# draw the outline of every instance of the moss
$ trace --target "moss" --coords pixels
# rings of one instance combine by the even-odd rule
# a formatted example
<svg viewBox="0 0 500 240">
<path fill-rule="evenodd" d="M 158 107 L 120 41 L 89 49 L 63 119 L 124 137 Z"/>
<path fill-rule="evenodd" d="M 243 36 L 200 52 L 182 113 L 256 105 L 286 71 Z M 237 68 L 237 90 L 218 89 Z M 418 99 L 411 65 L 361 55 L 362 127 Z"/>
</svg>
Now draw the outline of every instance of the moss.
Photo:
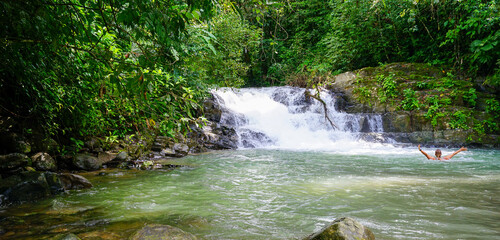
<svg viewBox="0 0 500 240">
<path fill-rule="evenodd" d="M 373 112 L 388 111 L 401 110 L 405 97 L 404 90 L 409 89 L 415 91 L 415 98 L 418 102 L 419 109 L 412 108 L 409 113 L 420 115 L 417 122 L 423 126 L 417 128 L 428 129 L 424 126 L 432 126 L 434 130 L 468 129 L 477 135 L 488 133 L 493 134 L 500 134 L 500 126 L 496 125 L 495 114 L 486 112 L 488 106 L 487 99 L 500 99 L 496 95 L 475 89 L 473 80 L 460 78 L 448 72 L 426 64 L 412 63 L 393 63 L 375 67 L 369 67 L 355 71 L 356 77 L 353 82 L 348 88 L 352 90 L 352 100 L 362 104 L 363 110 Z M 482 142 L 477 139 L 473 141 Z"/>
</svg>

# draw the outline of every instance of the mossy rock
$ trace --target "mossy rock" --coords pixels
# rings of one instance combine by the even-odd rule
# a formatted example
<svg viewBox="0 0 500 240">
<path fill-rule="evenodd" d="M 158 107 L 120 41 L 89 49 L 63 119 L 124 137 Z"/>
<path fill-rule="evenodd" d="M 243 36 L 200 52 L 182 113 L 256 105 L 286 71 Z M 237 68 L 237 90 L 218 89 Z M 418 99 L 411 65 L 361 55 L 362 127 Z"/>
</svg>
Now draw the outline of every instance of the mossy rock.
<svg viewBox="0 0 500 240">
<path fill-rule="evenodd" d="M 343 217 L 335 220 L 328 226 L 324 228 L 318 232 L 305 238 L 304 240 L 375 240 L 374 234 L 367 228 L 355 220 L 351 218 L 347 217 Z"/>
</svg>

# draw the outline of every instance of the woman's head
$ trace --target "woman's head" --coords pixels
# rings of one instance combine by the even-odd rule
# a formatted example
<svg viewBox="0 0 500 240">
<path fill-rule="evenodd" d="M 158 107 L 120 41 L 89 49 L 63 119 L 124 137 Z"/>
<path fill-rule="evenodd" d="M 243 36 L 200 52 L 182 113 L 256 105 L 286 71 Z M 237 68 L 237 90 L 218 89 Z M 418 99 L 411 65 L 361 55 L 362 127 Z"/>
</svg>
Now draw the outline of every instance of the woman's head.
<svg viewBox="0 0 500 240">
<path fill-rule="evenodd" d="M 439 158 L 441 157 L 442 153 L 440 149 L 437 149 L 435 152 L 435 156 Z"/>
</svg>

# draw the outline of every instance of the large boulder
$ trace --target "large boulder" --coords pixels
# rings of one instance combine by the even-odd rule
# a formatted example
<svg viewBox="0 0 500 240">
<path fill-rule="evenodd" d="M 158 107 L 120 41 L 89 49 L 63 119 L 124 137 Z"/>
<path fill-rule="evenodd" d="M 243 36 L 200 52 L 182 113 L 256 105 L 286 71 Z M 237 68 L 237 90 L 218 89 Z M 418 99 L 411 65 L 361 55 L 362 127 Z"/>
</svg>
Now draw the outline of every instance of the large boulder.
<svg viewBox="0 0 500 240">
<path fill-rule="evenodd" d="M 224 105 L 224 100 L 219 97 L 216 95 L 212 95 L 210 98 L 206 99 L 203 103 L 204 112 L 204 116 L 210 121 L 218 122 L 221 120 L 222 112 L 222 107 L 220 107 Z"/>
<path fill-rule="evenodd" d="M 214 122 L 210 122 L 205 125 L 206 126 L 193 128 L 193 132 L 189 133 L 188 136 L 194 141 L 198 143 L 198 148 L 201 148 L 213 150 L 236 149 L 239 138 L 234 128 L 223 126 Z M 196 146 L 191 148 L 196 149 Z"/>
<path fill-rule="evenodd" d="M 33 147 L 33 151 L 36 152 L 44 152 L 55 155 L 56 154 L 59 152 L 59 146 L 57 142 L 54 139 L 50 138 L 43 138 L 39 137 L 41 138 L 31 140 Z"/>
<path fill-rule="evenodd" d="M 99 169 L 101 166 L 101 165 L 98 159 L 95 157 L 91 155 L 87 154 L 78 154 L 74 157 L 73 162 L 74 166 L 82 170 L 90 171 Z"/>
<path fill-rule="evenodd" d="M 45 198 L 68 190 L 88 188 L 92 187 L 92 185 L 88 180 L 81 176 L 74 174 L 67 173 L 41 172 L 31 171 L 29 172 L 24 172 L 11 176 L 0 181 L 0 206 L 15 203 L 29 202 Z"/>
<path fill-rule="evenodd" d="M 303 240 L 374 240 L 375 238 L 374 234 L 367 228 L 352 218 L 346 217 L 335 219 L 329 226 L 324 228 L 318 232 L 311 235 Z"/>
<path fill-rule="evenodd" d="M 0 155 L 0 174 L 1 172 L 12 171 L 21 168 L 26 167 L 31 165 L 31 160 L 27 155 L 19 153 L 13 153 L 5 155 Z"/>
<path fill-rule="evenodd" d="M 136 232 L 131 238 L 133 240 L 148 240 L 152 239 L 157 240 L 194 240 L 198 239 L 192 234 L 184 231 L 178 228 L 167 225 L 160 225 L 154 224 L 152 225 L 148 225 Z"/>
<path fill-rule="evenodd" d="M 160 152 L 164 149 L 169 147 L 169 145 L 173 143 L 173 139 L 169 137 L 165 136 L 157 136 L 152 146 L 152 151 Z"/>
<path fill-rule="evenodd" d="M 92 151 L 97 151 L 102 150 L 103 145 L 99 138 L 95 138 L 97 137 L 93 137 L 84 142 L 84 147 L 87 148 Z"/>
<path fill-rule="evenodd" d="M 2 180 L 0 183 L 0 195 L 3 195 L 4 204 L 13 203 L 17 203 L 33 201 L 47 197 L 51 195 L 51 190 L 49 185 L 46 179 L 44 174 L 39 172 L 25 172 L 21 174 L 14 175 Z"/>
<path fill-rule="evenodd" d="M 116 153 L 109 151 L 105 151 L 107 152 L 99 152 L 98 155 L 97 160 L 98 158 L 98 163 L 99 165 L 103 165 L 108 163 L 112 161 L 117 157 L 118 153 Z"/>
<path fill-rule="evenodd" d="M 18 141 L 14 143 L 16 152 L 23 153 L 23 154 L 27 154 L 31 152 L 31 145 L 28 143 L 24 141 Z"/>
<path fill-rule="evenodd" d="M 54 195 L 65 191 L 64 185 L 63 184 L 60 178 L 60 174 L 59 173 L 51 172 L 45 172 L 43 174 L 49 186 L 51 194 Z"/>
<path fill-rule="evenodd" d="M 65 190 L 69 190 L 84 189 L 93 187 L 93 186 L 90 181 L 89 181 L 85 178 L 82 176 L 74 174 L 68 173 L 62 173 L 58 175 L 63 187 Z"/>
<path fill-rule="evenodd" d="M 189 146 L 187 144 L 181 143 L 175 143 L 172 149 L 173 149 L 174 153 L 175 153 L 175 157 L 182 157 L 188 155 L 189 151 Z"/>
<path fill-rule="evenodd" d="M 33 163 L 33 167 L 38 170 L 45 171 L 55 171 L 57 168 L 56 161 L 47 153 L 40 152 L 38 153 L 37 153 L 31 157 Z"/>
</svg>

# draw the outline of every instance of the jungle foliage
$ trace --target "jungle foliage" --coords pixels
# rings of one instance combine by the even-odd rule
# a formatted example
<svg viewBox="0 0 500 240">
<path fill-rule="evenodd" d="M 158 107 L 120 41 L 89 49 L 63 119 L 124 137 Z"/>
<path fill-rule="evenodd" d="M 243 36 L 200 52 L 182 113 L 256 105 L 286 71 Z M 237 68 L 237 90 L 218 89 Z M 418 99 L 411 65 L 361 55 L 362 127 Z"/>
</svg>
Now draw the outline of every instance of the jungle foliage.
<svg viewBox="0 0 500 240">
<path fill-rule="evenodd" d="M 471 76 L 484 75 L 492 75 L 490 82 L 499 86 L 498 77 L 500 46 L 500 17 L 498 0 L 466 0 L 462 1 L 450 0 L 422 0 L 418 1 L 402 0 L 385 0 L 369 1 L 347 0 L 331 0 L 327 2 L 316 0 L 294 0 L 283 6 L 283 21 L 278 23 L 283 29 L 275 39 L 287 39 L 279 42 L 278 50 L 280 58 L 274 65 L 280 66 L 281 72 L 270 72 L 282 78 L 291 71 L 306 71 L 311 73 L 324 72 L 339 72 L 394 62 L 421 62 L 453 69 L 461 74 Z M 270 69 L 277 68 L 270 65 Z"/>
<path fill-rule="evenodd" d="M 188 27 L 211 17 L 214 13 L 212 1 L 131 1 L 109 0 L 97 1 L 75 0 L 67 1 L 45 0 L 29 1 L 1 1 L 1 50 L 5 58 L 0 64 L 0 77 L 2 115 L 16 118 L 30 126 L 42 126 L 42 134 L 59 137 L 61 141 L 92 135 L 122 135 L 147 128 L 155 128 L 169 134 L 186 128 L 188 120 L 196 117 L 200 100 L 204 97 L 206 86 L 195 78 L 189 79 L 175 72 L 175 62 L 179 61 L 180 56 L 192 50 L 182 42 L 189 37 Z M 208 37 L 208 33 L 197 37 Z"/>
<path fill-rule="evenodd" d="M 15 1 L 1 0 L 0 48 L 4 59 L 0 62 L 0 126 L 2 131 L 12 126 L 1 124 L 6 119 L 17 119 L 19 131 L 36 131 L 65 143 L 91 135 L 106 136 L 122 136 L 148 128 L 166 135 L 187 131 L 190 123 L 203 116 L 200 104 L 211 88 L 219 86 L 266 86 L 293 83 L 307 85 L 311 78 L 319 78 L 344 71 L 394 62 L 419 62 L 446 68 L 462 79 L 473 79 L 478 76 L 485 77 L 484 84 L 500 87 L 500 20 L 497 0 L 378 0 L 370 1 L 348 0 L 278 0 L 274 1 L 250 0 L 49 0 Z M 403 109 L 419 109 L 414 92 L 407 90 Z M 381 79 L 384 100 L 391 101 L 391 80 Z M 487 111 L 498 113 L 498 99 L 491 99 Z M 475 98 L 463 97 L 469 104 L 474 105 Z"/>
</svg>

